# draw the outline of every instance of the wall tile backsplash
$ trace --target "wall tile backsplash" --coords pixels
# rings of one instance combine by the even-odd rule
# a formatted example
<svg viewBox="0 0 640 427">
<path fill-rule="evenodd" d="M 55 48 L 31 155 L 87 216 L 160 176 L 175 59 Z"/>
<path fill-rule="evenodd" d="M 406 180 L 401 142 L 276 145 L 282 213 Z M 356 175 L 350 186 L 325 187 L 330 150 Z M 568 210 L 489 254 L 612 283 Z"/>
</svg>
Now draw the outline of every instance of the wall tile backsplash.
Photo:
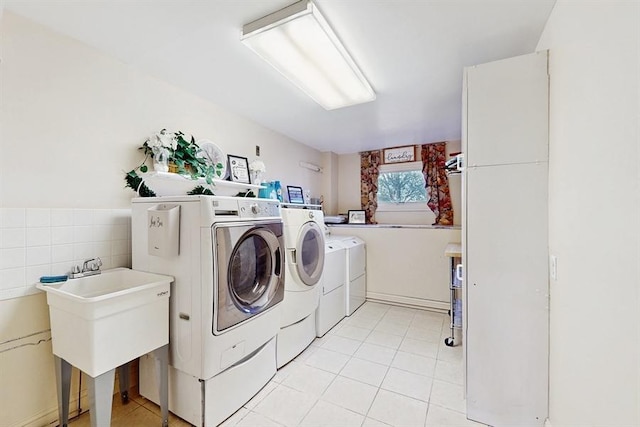
<svg viewBox="0 0 640 427">
<path fill-rule="evenodd" d="M 85 259 L 100 257 L 103 263 L 102 269 L 131 266 L 131 232 L 130 221 L 131 211 L 127 209 L 45 209 L 23 208 L 1 208 L 0 213 L 0 300 L 24 296 L 38 292 L 35 286 L 41 276 L 68 274 L 73 265 L 81 265 Z"/>
</svg>

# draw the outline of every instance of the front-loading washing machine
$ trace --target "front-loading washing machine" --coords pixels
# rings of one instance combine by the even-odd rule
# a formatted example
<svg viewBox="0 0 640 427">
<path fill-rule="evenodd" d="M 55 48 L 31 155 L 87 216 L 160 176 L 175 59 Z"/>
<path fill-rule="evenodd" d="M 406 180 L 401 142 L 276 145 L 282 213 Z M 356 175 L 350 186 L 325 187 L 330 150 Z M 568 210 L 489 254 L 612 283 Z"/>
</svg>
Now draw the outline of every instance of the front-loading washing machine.
<svg viewBox="0 0 640 427">
<path fill-rule="evenodd" d="M 305 349 L 316 338 L 315 312 L 318 306 L 320 296 L 318 283 L 323 273 L 325 252 L 323 226 L 323 211 L 315 209 L 309 209 L 304 206 L 282 208 L 281 212 L 284 225 L 286 260 L 285 277 L 285 295 L 282 307 L 282 315 L 277 340 L 277 364 L 278 368 L 282 367 Z"/>
<path fill-rule="evenodd" d="M 279 330 L 281 305 L 284 295 L 284 237 L 279 202 L 274 200 L 208 196 L 136 198 L 132 203 L 132 225 L 133 267 L 138 270 L 169 274 L 175 277 L 170 298 L 170 337 L 169 410 L 195 426 L 216 426 L 240 408 L 272 378 L 276 371 L 276 336 Z M 140 359 L 140 394 L 157 403 L 155 360 L 150 353 Z"/>
</svg>

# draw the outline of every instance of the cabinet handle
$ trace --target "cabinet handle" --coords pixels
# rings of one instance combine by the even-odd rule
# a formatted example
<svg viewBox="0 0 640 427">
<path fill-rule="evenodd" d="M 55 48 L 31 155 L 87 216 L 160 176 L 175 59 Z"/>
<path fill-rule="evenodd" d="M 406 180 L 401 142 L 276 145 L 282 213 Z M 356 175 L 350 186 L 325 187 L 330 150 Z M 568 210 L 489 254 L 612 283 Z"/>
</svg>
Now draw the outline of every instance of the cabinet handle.
<svg viewBox="0 0 640 427">
<path fill-rule="evenodd" d="M 461 264 L 457 264 L 456 269 L 456 278 L 460 281 L 464 280 L 463 279 L 462 273 L 463 265 Z"/>
</svg>

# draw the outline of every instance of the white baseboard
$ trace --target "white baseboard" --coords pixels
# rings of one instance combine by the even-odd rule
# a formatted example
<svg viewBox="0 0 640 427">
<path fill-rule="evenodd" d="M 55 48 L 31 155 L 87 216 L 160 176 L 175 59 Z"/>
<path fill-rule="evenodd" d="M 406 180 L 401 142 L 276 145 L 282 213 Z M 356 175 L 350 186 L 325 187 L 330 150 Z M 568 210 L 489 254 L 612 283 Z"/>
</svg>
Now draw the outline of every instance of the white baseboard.
<svg viewBox="0 0 640 427">
<path fill-rule="evenodd" d="M 367 300 L 371 301 L 403 306 L 413 308 L 417 308 L 446 313 L 450 306 L 449 302 L 445 302 L 394 295 L 381 293 L 367 292 L 366 296 Z"/>
</svg>

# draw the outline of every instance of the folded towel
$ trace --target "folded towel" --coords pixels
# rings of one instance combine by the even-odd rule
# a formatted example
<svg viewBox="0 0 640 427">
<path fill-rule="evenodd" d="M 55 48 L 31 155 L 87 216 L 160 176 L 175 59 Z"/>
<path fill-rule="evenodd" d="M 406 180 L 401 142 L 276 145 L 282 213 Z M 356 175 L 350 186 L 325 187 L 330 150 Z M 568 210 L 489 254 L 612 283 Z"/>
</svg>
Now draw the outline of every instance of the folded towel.
<svg viewBox="0 0 640 427">
<path fill-rule="evenodd" d="M 59 276 L 44 276 L 40 277 L 40 282 L 44 284 L 49 284 L 62 282 L 67 281 L 68 277 L 67 275 L 63 275 Z"/>
<path fill-rule="evenodd" d="M 338 224 L 347 222 L 347 218 L 341 215 L 337 216 L 325 216 L 323 221 L 327 224 Z"/>
</svg>

